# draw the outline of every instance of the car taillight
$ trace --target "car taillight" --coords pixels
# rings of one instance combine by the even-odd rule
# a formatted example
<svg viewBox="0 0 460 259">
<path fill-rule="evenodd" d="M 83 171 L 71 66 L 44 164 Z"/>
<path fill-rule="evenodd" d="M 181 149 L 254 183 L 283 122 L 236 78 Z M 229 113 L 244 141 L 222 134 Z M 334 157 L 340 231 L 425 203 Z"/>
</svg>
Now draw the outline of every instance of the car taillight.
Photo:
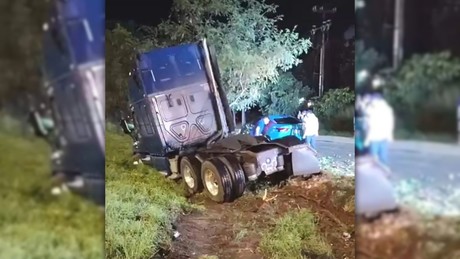
<svg viewBox="0 0 460 259">
<path fill-rule="evenodd" d="M 288 128 L 277 128 L 275 129 L 279 132 L 285 132 L 289 130 Z"/>
</svg>

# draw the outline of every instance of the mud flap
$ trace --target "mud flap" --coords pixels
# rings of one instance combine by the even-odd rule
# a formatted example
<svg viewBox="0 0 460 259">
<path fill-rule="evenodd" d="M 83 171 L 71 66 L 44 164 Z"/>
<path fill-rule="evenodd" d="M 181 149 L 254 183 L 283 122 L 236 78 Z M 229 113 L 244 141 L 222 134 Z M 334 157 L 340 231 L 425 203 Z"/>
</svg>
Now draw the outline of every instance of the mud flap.
<svg viewBox="0 0 460 259">
<path fill-rule="evenodd" d="M 305 145 L 295 145 L 297 146 L 290 147 L 290 149 L 292 160 L 292 171 L 293 175 L 298 176 L 307 176 L 321 172 L 319 161 L 315 155 L 315 152 L 309 148 Z"/>
<path fill-rule="evenodd" d="M 390 181 L 387 176 L 388 173 L 386 168 L 370 157 L 362 157 L 356 159 L 356 181 L 355 185 L 356 201 L 356 214 L 368 217 L 374 217 L 379 215 L 382 213 L 395 210 L 399 207 L 396 198 L 396 193 Z"/>
</svg>

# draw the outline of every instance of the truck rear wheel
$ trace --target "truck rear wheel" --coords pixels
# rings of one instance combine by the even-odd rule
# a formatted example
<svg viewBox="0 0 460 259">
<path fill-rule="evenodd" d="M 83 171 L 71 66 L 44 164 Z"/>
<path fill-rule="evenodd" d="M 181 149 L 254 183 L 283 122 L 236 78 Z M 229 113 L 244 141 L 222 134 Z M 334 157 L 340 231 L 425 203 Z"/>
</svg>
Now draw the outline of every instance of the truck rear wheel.
<svg viewBox="0 0 460 259">
<path fill-rule="evenodd" d="M 237 158 L 233 156 L 229 155 L 223 157 L 219 157 L 221 160 L 226 166 L 232 177 L 233 186 L 234 192 L 234 199 L 238 198 L 242 196 L 245 190 L 246 186 L 246 181 L 245 174 Z"/>
<path fill-rule="evenodd" d="M 191 194 L 194 194 L 202 191 L 203 189 L 202 181 L 201 176 L 201 167 L 200 163 L 196 158 L 192 157 L 183 157 L 180 162 L 180 172 L 183 180 L 184 180 L 187 191 Z"/>
<path fill-rule="evenodd" d="M 209 197 L 214 201 L 221 203 L 232 201 L 234 197 L 233 184 L 232 178 L 231 174 L 225 165 L 220 159 L 216 158 L 211 159 L 206 161 L 202 164 L 201 171 L 201 175 L 203 182 L 205 188 Z"/>
</svg>

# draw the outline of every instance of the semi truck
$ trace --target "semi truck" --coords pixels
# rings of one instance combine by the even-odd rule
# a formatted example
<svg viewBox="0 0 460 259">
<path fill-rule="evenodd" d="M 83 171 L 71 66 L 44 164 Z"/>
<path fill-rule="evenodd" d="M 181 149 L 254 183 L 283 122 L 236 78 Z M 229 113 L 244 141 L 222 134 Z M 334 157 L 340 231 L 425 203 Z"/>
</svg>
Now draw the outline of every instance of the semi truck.
<svg viewBox="0 0 460 259">
<path fill-rule="evenodd" d="M 151 165 L 166 176 L 174 178 L 182 178 L 189 193 L 194 194 L 204 190 L 212 200 L 219 203 L 230 202 L 242 196 L 248 182 L 275 174 L 282 174 L 298 176 L 309 176 L 320 172 L 319 162 L 314 151 L 295 136 L 291 136 L 271 141 L 262 136 L 258 137 L 242 134 L 235 134 L 235 127 L 233 117 L 220 75 L 215 49 L 203 39 L 197 42 L 164 48 L 160 48 L 137 54 L 134 67 L 130 73 L 128 87 L 129 101 L 134 127 L 130 127 L 130 122 L 125 119 L 121 119 L 121 126 L 126 134 L 130 134 L 133 138 L 134 153 L 142 158 L 143 163 Z"/>
<path fill-rule="evenodd" d="M 51 164 L 52 175 L 54 180 L 100 205 L 104 205 L 105 197 L 105 93 L 105 67 L 104 46 L 105 2 L 101 0 L 54 0 L 51 5 L 49 19 L 44 25 L 43 44 L 43 78 L 44 82 L 42 91 L 46 97 L 39 109 L 31 105 L 30 122 L 34 129 L 36 135 L 47 139 L 52 147 Z"/>
</svg>

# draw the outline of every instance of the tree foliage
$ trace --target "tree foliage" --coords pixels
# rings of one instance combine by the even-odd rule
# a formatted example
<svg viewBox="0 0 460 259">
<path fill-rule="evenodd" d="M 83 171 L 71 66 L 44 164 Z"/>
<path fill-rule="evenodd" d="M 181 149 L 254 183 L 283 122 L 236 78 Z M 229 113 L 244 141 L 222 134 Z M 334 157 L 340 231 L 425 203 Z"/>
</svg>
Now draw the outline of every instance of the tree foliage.
<svg viewBox="0 0 460 259">
<path fill-rule="evenodd" d="M 113 30 L 107 30 L 106 33 L 106 91 L 108 98 L 106 98 L 106 108 L 108 117 L 121 110 L 125 110 L 127 108 L 128 84 L 128 79 L 129 73 L 133 66 L 133 63 L 136 52 L 136 48 L 140 45 L 139 40 L 133 36 L 131 32 L 118 24 Z"/>
<path fill-rule="evenodd" d="M 7 106 L 17 109 L 26 108 L 27 105 L 25 97 L 27 93 L 34 94 L 39 93 L 42 82 L 40 75 L 40 68 L 42 43 L 42 26 L 46 19 L 49 5 L 49 1 L 43 0 L 31 1 L 21 0 L 15 1 L 0 1 L 0 72 L 0 108 Z"/>
<path fill-rule="evenodd" d="M 285 71 L 300 63 L 299 56 L 307 51 L 311 44 L 310 40 L 300 38 L 298 33 L 291 30 L 282 30 L 277 28 L 276 23 L 281 20 L 282 16 L 276 14 L 277 6 L 266 3 L 262 0 L 175 0 L 173 6 L 172 14 L 170 19 L 160 24 L 157 28 L 150 30 L 150 34 L 145 39 L 155 46 L 167 46 L 187 42 L 192 42 L 205 37 L 215 46 L 222 76 L 222 80 L 232 108 L 236 110 L 242 110 L 253 106 L 260 100 L 263 89 L 270 83 L 278 79 L 279 71 Z"/>
<path fill-rule="evenodd" d="M 447 52 L 416 55 L 405 61 L 400 69 L 393 75 L 389 78 L 386 93 L 396 112 L 399 122 L 398 127 L 411 131 L 452 133 L 454 137 L 456 133 L 456 103 L 460 96 L 460 59 L 453 56 Z"/>
<path fill-rule="evenodd" d="M 281 73 L 277 81 L 272 83 L 268 84 L 269 85 L 260 92 L 262 96 L 259 102 L 259 105 L 264 114 L 295 114 L 298 110 L 300 105 L 299 98 L 306 98 L 312 93 L 311 89 L 303 85 L 301 81 L 299 81 L 289 72 L 285 72 Z"/>
<path fill-rule="evenodd" d="M 456 102 L 460 95 L 460 59 L 452 56 L 449 52 L 441 52 L 432 54 L 416 55 L 406 61 L 396 75 L 393 81 L 395 88 L 389 92 L 395 105 L 414 111 L 418 110 L 422 106 L 428 106 L 432 109 L 454 110 Z"/>
<path fill-rule="evenodd" d="M 363 41 L 357 41 L 355 47 L 356 45 L 355 68 L 355 77 L 361 70 L 375 71 L 375 70 L 380 68 L 384 65 L 386 60 L 385 57 L 372 48 L 366 48 Z"/>
<path fill-rule="evenodd" d="M 348 88 L 341 89 L 333 89 L 329 90 L 323 95 L 319 101 L 314 107 L 314 111 L 318 117 L 322 120 L 330 120 L 340 118 L 340 117 L 349 119 L 351 122 L 354 115 L 354 109 L 355 93 Z"/>
</svg>

